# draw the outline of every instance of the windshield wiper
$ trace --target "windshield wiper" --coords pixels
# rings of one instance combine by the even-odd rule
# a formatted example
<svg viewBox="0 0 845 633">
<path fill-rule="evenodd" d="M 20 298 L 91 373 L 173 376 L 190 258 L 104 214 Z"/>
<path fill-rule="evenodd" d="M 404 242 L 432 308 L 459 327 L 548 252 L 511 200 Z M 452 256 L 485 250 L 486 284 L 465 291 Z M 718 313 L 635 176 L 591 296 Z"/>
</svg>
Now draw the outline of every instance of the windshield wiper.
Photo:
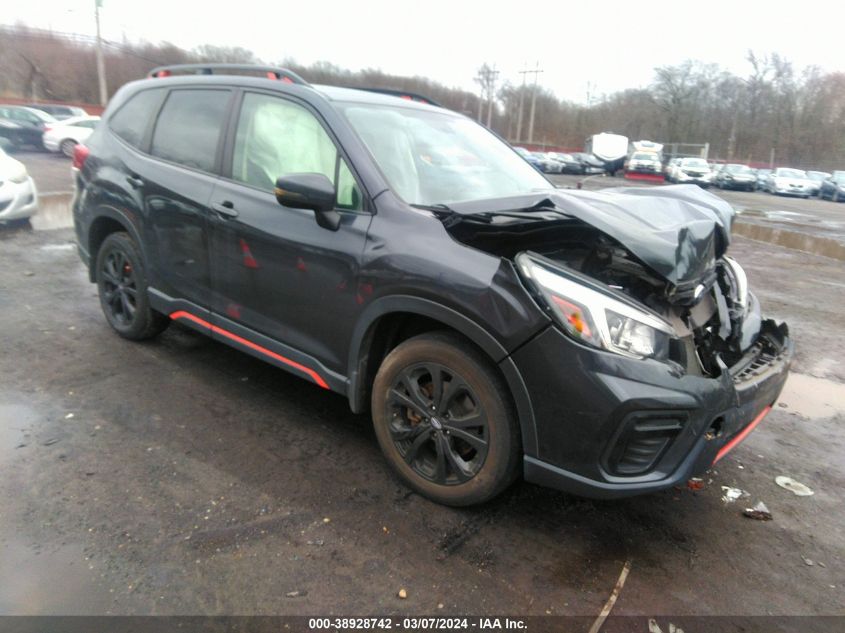
<svg viewBox="0 0 845 633">
<path fill-rule="evenodd" d="M 524 220 L 532 220 L 541 221 L 550 219 L 547 214 L 553 214 L 560 217 L 571 218 L 571 215 L 555 207 L 552 201 L 545 199 L 534 205 L 523 210 L 483 211 L 472 213 L 460 213 L 446 205 L 441 203 L 430 205 L 412 204 L 413 207 L 431 211 L 441 220 L 446 228 L 450 228 L 462 222 L 467 221 L 489 224 L 493 223 L 495 217 L 506 217 Z"/>
</svg>

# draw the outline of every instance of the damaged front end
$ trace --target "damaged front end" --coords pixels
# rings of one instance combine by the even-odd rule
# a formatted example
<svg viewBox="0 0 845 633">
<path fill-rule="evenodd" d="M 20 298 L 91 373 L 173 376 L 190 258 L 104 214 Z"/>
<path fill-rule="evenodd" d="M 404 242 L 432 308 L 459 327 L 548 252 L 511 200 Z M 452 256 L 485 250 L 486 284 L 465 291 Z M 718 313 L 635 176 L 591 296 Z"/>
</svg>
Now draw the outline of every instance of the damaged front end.
<svg viewBox="0 0 845 633">
<path fill-rule="evenodd" d="M 768 350 L 787 334 L 786 326 L 762 319 L 759 301 L 749 290 L 746 274 L 735 260 L 726 255 L 734 212 L 726 202 L 696 187 L 678 186 L 655 189 L 624 189 L 595 192 L 563 192 L 542 196 L 529 207 L 482 212 L 456 211 L 445 222 L 452 236 L 462 243 L 515 262 L 537 300 L 576 341 L 639 358 L 651 357 L 676 363 L 686 374 L 718 377 L 747 357 L 748 351 L 763 337 L 762 347 Z M 590 293 L 593 303 L 619 302 L 613 317 L 596 313 L 575 295 Z M 639 320 L 619 318 L 619 304 L 640 313 Z M 639 324 L 647 321 L 654 334 L 633 336 Z"/>
<path fill-rule="evenodd" d="M 523 199 L 463 205 L 440 214 L 449 233 L 463 244 L 512 261 L 535 302 L 557 324 L 513 355 L 532 393 L 553 394 L 534 400 L 543 439 L 533 453 L 526 449 L 526 476 L 529 480 L 590 496 L 620 496 L 668 487 L 707 468 L 743 438 L 772 405 L 783 387 L 793 352 L 786 325 L 762 318 L 759 304 L 740 265 L 726 254 L 734 212 L 726 202 L 696 187 L 678 186 L 587 192 L 554 192 Z"/>
</svg>

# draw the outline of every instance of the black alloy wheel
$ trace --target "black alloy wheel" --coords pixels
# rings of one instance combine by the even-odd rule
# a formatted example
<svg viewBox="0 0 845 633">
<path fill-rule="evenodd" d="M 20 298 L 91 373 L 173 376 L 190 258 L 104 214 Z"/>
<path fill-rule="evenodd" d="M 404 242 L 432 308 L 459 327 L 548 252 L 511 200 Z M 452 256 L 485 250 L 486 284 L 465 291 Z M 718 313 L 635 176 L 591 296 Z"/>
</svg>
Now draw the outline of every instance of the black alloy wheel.
<svg viewBox="0 0 845 633">
<path fill-rule="evenodd" d="M 462 377 L 452 370 L 438 363 L 414 364 L 402 370 L 394 382 L 388 396 L 391 407 L 389 429 L 394 445 L 407 464 L 421 477 L 440 485 L 455 485 L 469 480 L 479 472 L 487 456 L 489 436 L 487 417 L 478 397 Z"/>
<path fill-rule="evenodd" d="M 522 453 L 519 431 L 508 388 L 495 366 L 480 350 L 455 333 L 440 331 L 420 335 L 402 342 L 388 354 L 378 370 L 372 389 L 372 413 L 375 432 L 383 453 L 398 475 L 412 488 L 431 499 L 447 505 L 462 506 L 484 502 L 503 491 L 519 474 Z"/>
<path fill-rule="evenodd" d="M 136 245 L 127 233 L 119 232 L 110 234 L 104 241 L 97 254 L 95 270 L 101 306 L 108 322 L 117 333 L 126 338 L 134 340 L 143 340 L 156 335 L 166 328 L 170 320 L 150 307 L 147 295 L 147 280 L 141 256 Z"/>
</svg>

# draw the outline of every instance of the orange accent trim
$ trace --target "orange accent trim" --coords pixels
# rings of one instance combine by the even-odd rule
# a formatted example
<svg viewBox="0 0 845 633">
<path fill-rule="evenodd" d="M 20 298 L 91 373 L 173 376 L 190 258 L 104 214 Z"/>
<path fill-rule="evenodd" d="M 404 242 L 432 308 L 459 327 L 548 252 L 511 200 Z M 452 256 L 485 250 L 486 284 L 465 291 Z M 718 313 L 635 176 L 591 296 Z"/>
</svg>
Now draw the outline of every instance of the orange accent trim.
<svg viewBox="0 0 845 633">
<path fill-rule="evenodd" d="M 233 341 L 259 352 L 302 372 L 309 376 L 316 384 L 325 389 L 329 389 L 328 385 L 322 377 L 313 370 L 259 345 L 212 324 L 186 311 L 175 311 L 169 315 L 172 320 L 186 319 L 225 337 Z"/>
<path fill-rule="evenodd" d="M 771 406 L 766 406 L 742 431 L 720 449 L 713 462 L 714 465 L 737 445 L 745 439 L 750 433 L 763 419 L 771 410 Z"/>
</svg>

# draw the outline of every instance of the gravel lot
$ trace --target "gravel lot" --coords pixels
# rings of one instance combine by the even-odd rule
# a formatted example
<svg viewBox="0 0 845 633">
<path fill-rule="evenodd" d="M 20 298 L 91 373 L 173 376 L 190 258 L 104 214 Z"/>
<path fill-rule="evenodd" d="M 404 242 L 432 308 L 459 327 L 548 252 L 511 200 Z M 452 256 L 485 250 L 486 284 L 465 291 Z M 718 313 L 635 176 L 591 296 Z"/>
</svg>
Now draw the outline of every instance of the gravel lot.
<svg viewBox="0 0 845 633">
<path fill-rule="evenodd" d="M 743 263 L 767 313 L 790 323 L 799 353 L 782 401 L 759 428 L 706 478 L 703 490 L 680 489 L 616 502 L 591 502 L 520 483 L 500 499 L 481 508 L 458 510 L 437 506 L 409 492 L 393 477 L 381 457 L 367 417 L 350 414 L 345 400 L 252 358 L 175 325 L 156 341 L 136 345 L 110 332 L 66 229 L 36 231 L 26 227 L 0 230 L 0 552 L 0 613 L 237 614 L 413 613 L 598 615 L 627 560 L 632 568 L 613 613 L 644 615 L 744 614 L 845 614 L 843 417 L 845 413 L 845 269 L 842 262 L 737 238 L 731 253 Z M 67 169 L 67 159 L 43 155 L 26 160 L 42 191 L 50 190 L 45 173 Z M 774 484 L 774 477 L 786 474 L 813 488 L 813 497 L 798 497 Z M 773 513 L 773 522 L 744 519 L 741 510 L 762 499 Z M 738 486 L 750 495 L 733 503 L 723 502 L 721 486 Z M 769 194 L 730 194 L 763 201 Z M 812 201 L 788 201 L 789 205 L 831 205 Z"/>
</svg>

